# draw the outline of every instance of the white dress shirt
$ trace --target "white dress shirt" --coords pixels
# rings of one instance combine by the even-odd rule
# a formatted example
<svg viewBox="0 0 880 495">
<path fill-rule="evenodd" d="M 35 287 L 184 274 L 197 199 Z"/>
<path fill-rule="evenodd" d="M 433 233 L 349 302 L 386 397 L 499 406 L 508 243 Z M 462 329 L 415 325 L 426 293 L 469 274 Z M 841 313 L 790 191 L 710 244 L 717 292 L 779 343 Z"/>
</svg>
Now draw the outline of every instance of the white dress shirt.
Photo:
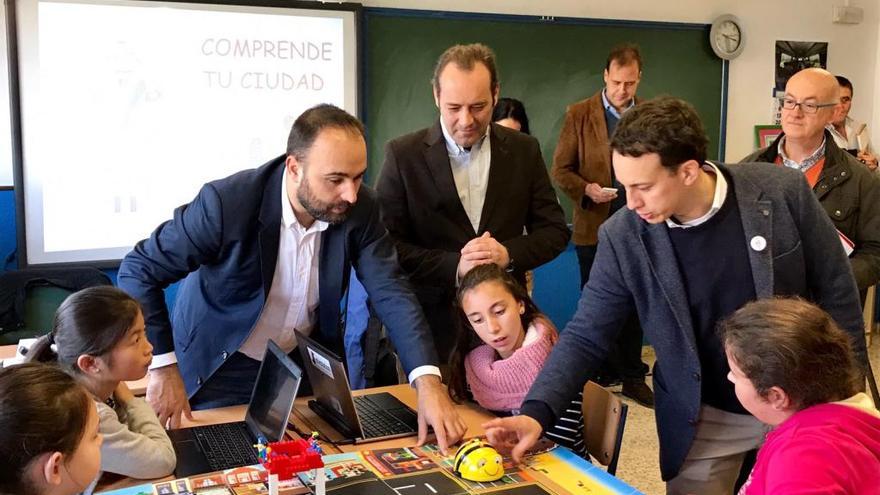
<svg viewBox="0 0 880 495">
<path fill-rule="evenodd" d="M 472 146 L 470 150 L 466 150 L 457 144 L 447 130 L 441 119 L 441 127 L 445 139 L 453 176 L 459 198 L 472 225 L 475 232 L 478 232 L 487 188 L 491 157 L 491 148 L 489 138 L 488 127 L 485 135 Z"/>
<path fill-rule="evenodd" d="M 297 220 L 287 194 L 287 169 L 282 174 L 281 202 L 282 219 L 280 229 L 278 253 L 272 284 L 263 308 L 252 330 L 239 351 L 256 360 L 261 360 L 269 339 L 273 339 L 286 354 L 296 348 L 296 340 L 292 330 L 297 329 L 308 336 L 317 321 L 316 309 L 319 301 L 318 271 L 321 233 L 328 228 L 329 223 L 317 220 L 306 230 Z M 177 363 L 174 352 L 154 356 L 150 369 Z"/>
<path fill-rule="evenodd" d="M 262 360 L 269 338 L 274 340 L 285 353 L 291 353 L 297 344 L 293 330 L 296 329 L 309 336 L 317 321 L 317 310 L 319 303 L 319 266 L 321 243 L 321 233 L 329 227 L 329 223 L 317 220 L 308 228 L 304 228 L 297 220 L 287 194 L 287 168 L 282 173 L 281 203 L 282 216 L 277 259 L 271 287 L 263 308 L 252 330 L 239 351 L 256 360 Z M 419 377 L 428 374 L 440 376 L 439 368 L 432 365 L 422 365 L 412 370 L 408 377 L 410 384 Z M 177 363 L 175 352 L 154 356 L 150 369 Z"/>
<path fill-rule="evenodd" d="M 862 123 L 855 120 L 847 115 L 844 126 L 846 133 L 846 137 L 842 136 L 835 128 L 832 123 L 825 126 L 830 132 L 835 142 L 841 149 L 848 150 L 856 149 L 861 150 L 863 149 L 869 152 L 872 152 L 869 133 L 866 127 L 863 127 Z"/>
<path fill-rule="evenodd" d="M 329 227 L 329 223 L 317 220 L 308 228 L 304 228 L 296 218 L 287 193 L 287 170 L 285 166 L 282 179 L 282 218 L 277 261 L 271 287 L 261 313 L 250 334 L 238 351 L 256 360 L 262 360 L 269 338 L 274 340 L 285 353 L 289 353 L 296 347 L 295 328 L 305 335 L 310 334 L 317 321 L 317 309 L 319 301 L 319 256 L 321 244 L 321 233 Z"/>
</svg>

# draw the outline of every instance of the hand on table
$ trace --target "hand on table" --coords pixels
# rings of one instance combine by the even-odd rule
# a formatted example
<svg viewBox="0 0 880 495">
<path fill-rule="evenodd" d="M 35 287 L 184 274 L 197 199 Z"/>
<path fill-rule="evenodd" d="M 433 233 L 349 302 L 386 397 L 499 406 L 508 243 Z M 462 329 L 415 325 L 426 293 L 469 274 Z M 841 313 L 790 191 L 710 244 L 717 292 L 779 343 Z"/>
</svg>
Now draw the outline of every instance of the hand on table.
<svg viewBox="0 0 880 495">
<path fill-rule="evenodd" d="M 448 455 L 448 448 L 461 440 L 467 430 L 467 426 L 456 410 L 445 388 L 440 381 L 439 375 L 423 375 L 414 382 L 417 389 L 418 401 L 418 421 L 419 425 L 418 442 L 419 447 L 426 442 L 428 437 L 428 425 L 433 427 L 439 448 L 444 455 Z"/>
<path fill-rule="evenodd" d="M 487 422 L 482 425 L 490 444 L 502 453 L 510 453 L 515 463 L 520 463 L 526 451 L 535 445 L 541 437 L 542 428 L 536 420 L 528 416 L 519 415 L 503 418 L 498 418 Z"/>
</svg>

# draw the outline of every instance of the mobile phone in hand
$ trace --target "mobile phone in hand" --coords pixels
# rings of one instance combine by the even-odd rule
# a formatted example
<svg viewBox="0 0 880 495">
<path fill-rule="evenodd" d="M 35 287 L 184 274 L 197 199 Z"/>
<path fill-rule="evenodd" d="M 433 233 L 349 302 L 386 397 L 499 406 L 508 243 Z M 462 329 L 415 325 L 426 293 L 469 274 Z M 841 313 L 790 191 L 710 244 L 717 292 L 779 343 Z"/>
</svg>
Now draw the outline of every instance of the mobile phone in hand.
<svg viewBox="0 0 880 495">
<path fill-rule="evenodd" d="M 616 194 L 618 193 L 618 189 L 617 188 L 607 187 L 602 187 L 601 190 L 606 193 L 612 194 Z"/>
</svg>

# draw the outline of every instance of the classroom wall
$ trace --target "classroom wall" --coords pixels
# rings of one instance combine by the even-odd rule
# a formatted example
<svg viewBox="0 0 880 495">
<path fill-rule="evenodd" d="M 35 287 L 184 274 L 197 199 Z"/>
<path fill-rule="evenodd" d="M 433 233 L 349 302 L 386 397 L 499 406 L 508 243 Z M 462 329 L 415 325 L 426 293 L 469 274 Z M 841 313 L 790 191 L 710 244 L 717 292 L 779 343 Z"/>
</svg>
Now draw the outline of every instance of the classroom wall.
<svg viewBox="0 0 880 495">
<path fill-rule="evenodd" d="M 776 40 L 828 41 L 828 70 L 848 76 L 857 89 L 852 114 L 857 119 L 874 123 L 870 127 L 875 143 L 880 140 L 880 108 L 872 94 L 880 94 L 880 81 L 875 81 L 878 62 L 880 3 L 875 0 L 852 0 L 850 4 L 864 9 L 865 19 L 860 25 L 840 25 L 831 23 L 832 5 L 842 5 L 844 0 L 740 0 L 678 0 L 674 1 L 630 0 L 623 2 L 603 2 L 596 0 L 482 0 L 478 2 L 471 0 L 362 0 L 366 7 L 402 8 L 473 12 L 697 23 L 709 23 L 717 16 L 728 13 L 738 16 L 743 23 L 746 45 L 744 52 L 730 64 L 730 80 L 727 128 L 727 161 L 735 161 L 752 151 L 754 143 L 753 125 L 769 123 L 772 108 L 773 64 Z M 643 77 L 651 78 L 649 69 Z M 874 89 L 859 92 L 858 88 Z"/>
<path fill-rule="evenodd" d="M 873 136 L 879 140 L 880 140 L 880 129 L 877 128 L 880 126 L 880 97 L 877 97 L 874 107 L 872 122 L 875 124 L 872 127 Z M 880 60 L 875 68 L 874 80 L 875 84 L 873 90 L 873 95 L 880 95 Z M 876 59 L 880 54 L 880 29 L 878 29 L 877 38 L 877 52 L 874 58 Z M 874 146 L 875 152 L 877 149 L 877 143 Z"/>
<path fill-rule="evenodd" d="M 771 111 L 770 93 L 773 82 L 774 41 L 778 40 L 829 41 L 829 70 L 849 76 L 857 89 L 853 114 L 855 118 L 870 122 L 874 141 L 880 143 L 880 99 L 875 99 L 872 94 L 880 94 L 880 78 L 877 78 L 880 6 L 875 0 L 852 0 L 851 4 L 865 9 L 865 21 L 858 25 L 835 25 L 831 23 L 832 4 L 842 4 L 844 0 L 743 0 L 738 2 L 719 0 L 679 0 L 675 1 L 631 0 L 624 2 L 601 2 L 597 0 L 479 0 L 361 0 L 365 7 L 378 7 L 514 14 L 677 22 L 708 23 L 720 14 L 729 13 L 737 15 L 743 23 L 746 34 L 746 47 L 742 55 L 730 64 L 730 81 L 726 144 L 728 161 L 735 161 L 751 151 L 754 142 L 753 125 L 768 122 Z M 570 247 L 565 253 L 536 273 L 536 299 L 559 326 L 566 322 L 574 308 L 578 295 L 576 261 L 573 251 Z M 15 230 L 13 192 L 0 190 L 0 257 L 4 257 L 15 248 Z M 9 165 L 0 156 L 0 172 Z M 644 76 L 650 78 L 650 69 Z"/>
</svg>

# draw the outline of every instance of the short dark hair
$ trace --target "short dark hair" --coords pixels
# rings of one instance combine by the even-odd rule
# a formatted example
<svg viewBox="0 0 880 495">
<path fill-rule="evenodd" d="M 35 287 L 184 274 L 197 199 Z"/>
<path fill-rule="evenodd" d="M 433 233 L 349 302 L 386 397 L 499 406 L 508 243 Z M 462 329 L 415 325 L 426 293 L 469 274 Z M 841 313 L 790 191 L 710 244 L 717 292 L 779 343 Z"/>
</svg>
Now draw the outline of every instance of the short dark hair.
<svg viewBox="0 0 880 495">
<path fill-rule="evenodd" d="M 447 49 L 439 58 L 436 64 L 432 78 L 432 86 L 438 93 L 440 89 L 439 77 L 445 67 L 451 63 L 453 63 L 461 69 L 467 71 L 472 71 L 477 63 L 481 63 L 488 69 L 490 76 L 490 90 L 494 93 L 498 86 L 498 80 L 497 69 L 494 52 L 486 45 L 479 43 L 464 45 L 455 45 Z"/>
<path fill-rule="evenodd" d="M 690 159 L 702 164 L 706 159 L 708 140 L 696 110 L 688 103 L 681 99 L 665 96 L 643 102 L 626 111 L 618 123 L 611 140 L 610 148 L 622 155 L 636 157 L 646 154 L 655 153 L 659 155 L 663 166 L 673 171 L 677 170 L 679 165 Z"/>
<path fill-rule="evenodd" d="M 622 66 L 636 63 L 640 73 L 642 69 L 642 59 L 639 46 L 633 43 L 623 43 L 612 47 L 607 58 L 605 69 L 608 70 L 612 62 L 617 62 L 617 64 Z"/>
<path fill-rule="evenodd" d="M 37 491 L 32 479 L 28 479 L 27 472 L 31 462 L 44 453 L 61 452 L 67 460 L 73 455 L 85 433 L 90 409 L 96 408 L 85 390 L 69 375 L 57 367 L 38 363 L 26 363 L 0 369 L 0 462 L 5 467 L 0 470 L 0 493 L 24 495 L 36 495 Z"/>
<path fill-rule="evenodd" d="M 302 113 L 295 121 L 292 126 L 287 143 L 287 154 L 300 161 L 304 160 L 306 155 L 320 132 L 324 129 L 329 127 L 342 129 L 364 137 L 365 133 L 363 124 L 356 118 L 345 111 L 331 104 L 320 104 L 310 108 Z"/>
<path fill-rule="evenodd" d="M 837 81 L 839 86 L 848 88 L 852 94 L 854 92 L 852 83 L 849 79 L 845 77 L 840 75 L 836 75 L 835 77 Z"/>
<path fill-rule="evenodd" d="M 64 369 L 73 374 L 82 373 L 77 364 L 78 356 L 85 355 L 98 357 L 108 355 L 117 344 L 127 335 L 141 310 L 137 301 L 123 291 L 112 286 L 98 286 L 84 289 L 72 294 L 65 299 L 56 311 L 51 332 L 37 341 L 32 347 L 27 356 L 27 361 L 48 362 L 56 361 Z M 50 347 L 54 342 L 55 350 Z"/>
<path fill-rule="evenodd" d="M 854 395 L 860 390 L 863 377 L 854 357 L 849 336 L 843 332 L 827 313 L 815 305 L 798 298 L 768 298 L 752 302 L 744 306 L 720 324 L 719 330 L 724 347 L 761 396 L 766 398 L 771 388 L 775 386 L 784 390 L 797 410 L 818 404 L 843 400 Z"/>
<path fill-rule="evenodd" d="M 506 118 L 511 118 L 517 121 L 521 126 L 520 131 L 526 134 L 530 134 L 529 123 L 527 114 L 523 104 L 520 100 L 505 97 L 499 99 L 493 111 L 492 119 L 493 123 Z"/>
</svg>

